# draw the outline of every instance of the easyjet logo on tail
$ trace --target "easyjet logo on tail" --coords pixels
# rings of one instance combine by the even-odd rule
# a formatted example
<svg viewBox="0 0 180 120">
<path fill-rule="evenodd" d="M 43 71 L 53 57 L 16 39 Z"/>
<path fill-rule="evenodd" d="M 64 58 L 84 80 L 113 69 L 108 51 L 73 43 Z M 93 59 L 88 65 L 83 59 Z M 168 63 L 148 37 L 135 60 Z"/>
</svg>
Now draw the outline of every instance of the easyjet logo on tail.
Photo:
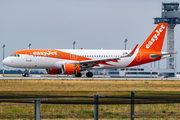
<svg viewBox="0 0 180 120">
<path fill-rule="evenodd" d="M 155 33 L 151 39 L 146 45 L 147 50 L 149 48 L 150 48 L 153 43 L 157 40 L 158 40 L 158 35 L 159 37 L 161 33 L 161 31 L 162 33 L 165 28 L 165 26 L 161 25 L 162 26 L 158 29 L 156 29 Z"/>
</svg>

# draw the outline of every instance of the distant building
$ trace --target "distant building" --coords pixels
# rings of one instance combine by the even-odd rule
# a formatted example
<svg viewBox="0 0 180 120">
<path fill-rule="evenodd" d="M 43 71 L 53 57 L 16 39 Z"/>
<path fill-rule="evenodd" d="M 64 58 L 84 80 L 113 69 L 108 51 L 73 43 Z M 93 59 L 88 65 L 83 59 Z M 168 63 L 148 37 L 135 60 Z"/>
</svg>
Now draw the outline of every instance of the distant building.
<svg viewBox="0 0 180 120">
<path fill-rule="evenodd" d="M 111 77 L 124 77 L 131 78 L 129 77 L 136 78 L 156 78 L 161 76 L 166 77 L 172 77 L 176 76 L 173 74 L 175 73 L 174 69 L 164 69 L 152 68 L 136 67 L 132 67 L 130 68 L 114 69 L 110 69 L 106 72 L 106 76 Z"/>
</svg>

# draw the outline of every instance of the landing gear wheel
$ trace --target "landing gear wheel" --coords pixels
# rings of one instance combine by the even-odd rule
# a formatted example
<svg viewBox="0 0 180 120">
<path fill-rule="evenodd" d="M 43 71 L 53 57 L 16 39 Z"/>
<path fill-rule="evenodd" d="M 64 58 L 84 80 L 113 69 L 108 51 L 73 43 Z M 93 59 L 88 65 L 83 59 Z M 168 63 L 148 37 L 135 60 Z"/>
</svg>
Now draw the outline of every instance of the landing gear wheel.
<svg viewBox="0 0 180 120">
<path fill-rule="evenodd" d="M 28 77 L 28 73 L 23 73 L 22 76 L 24 77 Z"/>
<path fill-rule="evenodd" d="M 28 68 L 25 68 L 25 70 L 22 74 L 23 77 L 30 77 L 29 70 Z"/>
<path fill-rule="evenodd" d="M 28 77 L 29 76 L 27 72 L 25 76 Z"/>
<path fill-rule="evenodd" d="M 75 73 L 75 77 L 81 77 L 83 75 L 81 73 L 77 73 L 76 75 Z"/>
<path fill-rule="evenodd" d="M 86 75 L 88 77 L 93 77 L 93 73 L 91 72 L 87 72 Z"/>
</svg>

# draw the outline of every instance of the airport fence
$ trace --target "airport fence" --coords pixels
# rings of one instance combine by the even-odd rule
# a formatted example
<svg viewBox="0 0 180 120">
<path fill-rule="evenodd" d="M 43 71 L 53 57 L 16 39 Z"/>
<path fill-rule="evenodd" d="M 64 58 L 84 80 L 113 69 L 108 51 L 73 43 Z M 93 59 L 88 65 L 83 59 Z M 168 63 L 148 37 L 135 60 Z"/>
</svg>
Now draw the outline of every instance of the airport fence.
<svg viewBox="0 0 180 120">
<path fill-rule="evenodd" d="M 157 92 L 137 92 L 133 91 L 123 92 L 119 92 L 112 93 L 105 91 L 98 91 L 99 95 L 97 94 L 90 96 L 85 96 L 86 91 L 80 96 L 72 96 L 67 93 L 69 92 L 63 92 L 59 95 L 55 95 L 57 92 L 21 92 L 14 92 L 8 91 L 6 92 L 0 92 L 0 119 L 33 119 L 37 120 L 41 118 L 45 119 L 49 118 L 50 119 L 67 119 L 71 118 L 78 119 L 94 119 L 96 120 L 105 118 L 110 119 L 127 119 L 131 118 L 131 120 L 136 119 L 143 119 L 150 118 L 159 119 L 170 118 L 175 119 L 179 118 L 180 98 L 180 94 L 177 92 L 170 93 L 162 92 L 161 93 Z M 106 96 L 102 95 L 106 93 Z"/>
</svg>

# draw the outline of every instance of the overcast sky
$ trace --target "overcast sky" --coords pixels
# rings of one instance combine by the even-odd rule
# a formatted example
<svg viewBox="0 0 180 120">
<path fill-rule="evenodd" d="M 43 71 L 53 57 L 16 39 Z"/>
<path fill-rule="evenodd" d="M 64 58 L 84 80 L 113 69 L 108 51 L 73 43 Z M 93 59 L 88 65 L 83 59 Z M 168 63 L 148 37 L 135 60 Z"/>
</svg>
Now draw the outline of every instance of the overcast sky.
<svg viewBox="0 0 180 120">
<path fill-rule="evenodd" d="M 127 45 L 127 49 L 133 49 L 137 43 L 138 44 L 141 45 L 146 39 L 154 29 L 157 25 L 154 24 L 153 18 L 161 16 L 161 6 L 162 2 L 173 2 L 169 0 L 100 0 L 0 0 L 0 45 L 6 44 L 5 51 L 5 57 L 9 56 L 12 52 L 23 49 L 27 49 L 29 43 L 32 43 L 31 49 L 72 49 L 72 44 L 75 39 L 76 43 L 76 48 L 78 49 L 82 48 L 87 49 L 125 49 L 124 41 L 126 37 L 128 40 Z M 178 59 L 180 59 L 180 46 L 180 25 L 175 26 L 175 49 L 178 53 Z M 163 46 L 163 51 L 167 51 L 167 42 L 166 37 Z M 160 67 L 162 68 L 166 68 L 166 60 L 162 60 Z M 3 51 L 1 46 L 0 53 L 0 59 L 3 60 L 2 55 Z M 178 67 L 178 71 L 180 71 L 180 67 Z M 180 65 L 180 62 L 177 63 Z"/>
</svg>

